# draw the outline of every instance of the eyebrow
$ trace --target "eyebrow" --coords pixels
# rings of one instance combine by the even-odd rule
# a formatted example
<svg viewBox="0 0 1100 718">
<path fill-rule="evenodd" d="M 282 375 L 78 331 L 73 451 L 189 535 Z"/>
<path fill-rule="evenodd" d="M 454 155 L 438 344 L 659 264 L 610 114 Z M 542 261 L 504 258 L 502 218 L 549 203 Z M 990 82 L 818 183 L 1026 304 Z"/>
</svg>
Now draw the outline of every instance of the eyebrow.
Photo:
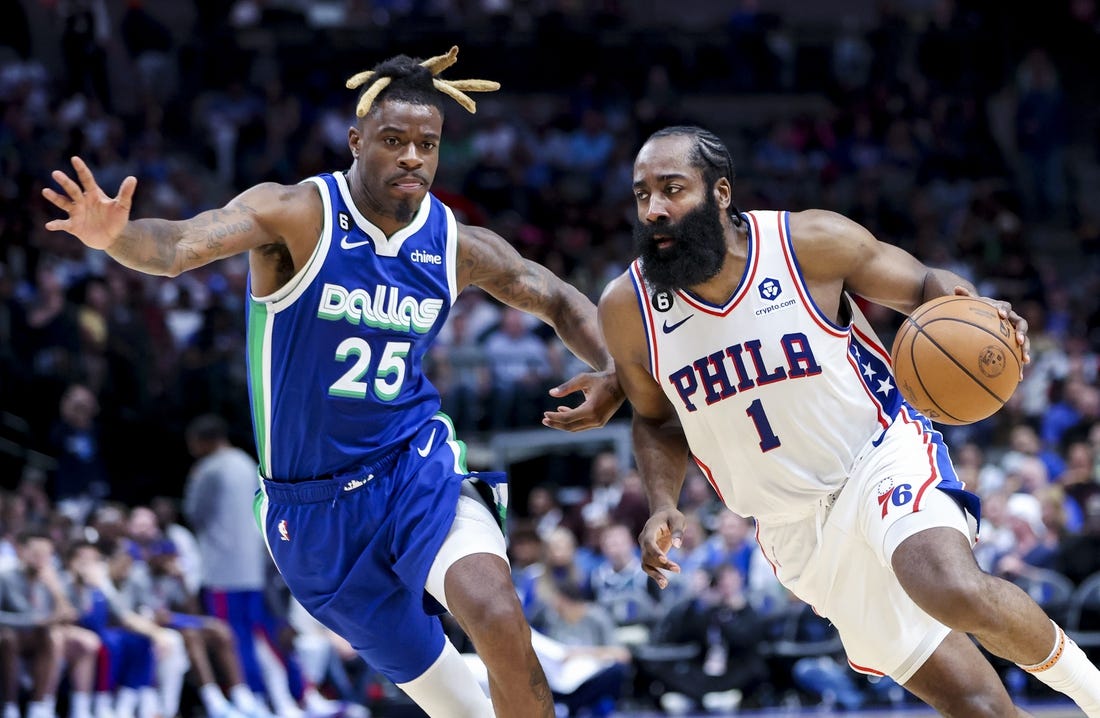
<svg viewBox="0 0 1100 718">
<path fill-rule="evenodd" d="M 377 131 L 378 134 L 409 134 L 412 132 L 409 128 L 405 128 L 394 126 L 382 126 Z M 422 134 L 425 139 L 438 141 L 441 136 L 433 132 L 426 132 Z"/>
<path fill-rule="evenodd" d="M 657 182 L 666 182 L 675 179 L 687 179 L 687 175 L 680 173 L 667 173 L 656 176 Z M 638 180 L 633 183 L 633 187 L 640 187 L 645 185 L 645 180 Z"/>
</svg>

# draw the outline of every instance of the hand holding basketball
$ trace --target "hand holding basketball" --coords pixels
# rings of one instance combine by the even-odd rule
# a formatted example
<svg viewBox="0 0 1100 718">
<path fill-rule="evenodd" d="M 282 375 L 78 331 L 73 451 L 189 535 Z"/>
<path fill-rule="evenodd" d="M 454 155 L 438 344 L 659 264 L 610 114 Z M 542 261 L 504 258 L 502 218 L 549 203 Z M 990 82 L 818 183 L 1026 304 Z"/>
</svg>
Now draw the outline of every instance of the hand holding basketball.
<svg viewBox="0 0 1100 718">
<path fill-rule="evenodd" d="M 918 307 L 905 321 L 896 336 L 892 351 L 892 359 L 898 388 L 909 403 L 932 420 L 947 424 L 969 424 L 991 416 L 1011 397 L 1022 377 L 1022 366 L 1030 360 L 1026 320 L 1015 313 L 1007 302 L 998 302 L 977 298 L 963 288 L 956 288 L 956 294 L 936 298 Z"/>
</svg>

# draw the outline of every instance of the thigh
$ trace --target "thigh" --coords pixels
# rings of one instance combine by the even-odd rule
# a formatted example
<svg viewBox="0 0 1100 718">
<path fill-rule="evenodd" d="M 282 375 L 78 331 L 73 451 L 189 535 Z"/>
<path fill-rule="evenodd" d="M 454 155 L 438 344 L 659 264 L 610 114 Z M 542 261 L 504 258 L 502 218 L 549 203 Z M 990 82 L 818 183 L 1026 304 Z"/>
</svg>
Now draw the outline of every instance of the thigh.
<svg viewBox="0 0 1100 718">
<path fill-rule="evenodd" d="M 911 678 L 903 684 L 906 689 L 945 716 L 1008 716 L 1025 715 L 1017 712 L 996 671 L 969 637 L 959 632 L 951 632 Z"/>
<path fill-rule="evenodd" d="M 892 571 L 878 560 L 876 553 L 861 536 L 827 527 L 823 536 L 822 550 L 818 558 L 819 569 L 831 578 L 821 600 L 813 607 L 835 625 L 842 641 L 851 668 L 868 675 L 888 675 L 900 683 L 907 681 L 937 649 L 950 630 L 919 607 L 905 591 Z"/>
<path fill-rule="evenodd" d="M 345 639 L 369 665 L 397 684 L 408 683 L 423 674 L 442 654 L 445 643 L 445 637 L 439 617 L 429 615 L 424 611 L 422 590 L 415 594 L 400 586 L 396 586 L 381 596 L 372 596 L 368 604 L 361 600 L 362 592 L 345 589 L 324 605 L 311 609 L 306 607 L 319 621 Z"/>
<path fill-rule="evenodd" d="M 488 508 L 480 499 L 464 493 L 459 499 L 453 524 L 430 569 L 425 587 L 429 594 L 448 610 L 451 610 L 445 589 L 446 576 L 451 567 L 461 559 L 474 554 L 487 554 L 498 557 L 508 565 L 506 542 L 498 524 Z"/>
</svg>

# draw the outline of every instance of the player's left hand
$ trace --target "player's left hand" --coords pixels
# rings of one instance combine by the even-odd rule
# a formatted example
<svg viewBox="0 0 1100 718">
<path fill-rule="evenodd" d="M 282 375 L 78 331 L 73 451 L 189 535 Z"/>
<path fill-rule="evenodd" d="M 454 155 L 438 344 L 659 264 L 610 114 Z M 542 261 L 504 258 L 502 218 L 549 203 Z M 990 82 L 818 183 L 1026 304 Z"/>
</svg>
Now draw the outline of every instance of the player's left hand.
<svg viewBox="0 0 1100 718">
<path fill-rule="evenodd" d="M 1016 336 L 1016 341 L 1021 351 L 1023 365 L 1031 362 L 1030 351 L 1030 340 L 1027 334 L 1029 326 L 1027 320 L 1016 313 L 1009 302 L 987 297 L 980 297 L 965 287 L 956 286 L 954 290 L 955 295 L 975 297 L 988 303 L 998 310 L 1000 317 L 1006 320 L 1013 326 Z"/>
<path fill-rule="evenodd" d="M 604 426 L 620 407 L 625 398 L 617 378 L 616 372 L 612 369 L 607 371 L 581 373 L 549 391 L 550 395 L 559 398 L 578 391 L 583 392 L 584 400 L 578 407 L 559 406 L 556 411 L 545 411 L 542 422 L 545 426 L 566 431 L 575 432 Z"/>
</svg>

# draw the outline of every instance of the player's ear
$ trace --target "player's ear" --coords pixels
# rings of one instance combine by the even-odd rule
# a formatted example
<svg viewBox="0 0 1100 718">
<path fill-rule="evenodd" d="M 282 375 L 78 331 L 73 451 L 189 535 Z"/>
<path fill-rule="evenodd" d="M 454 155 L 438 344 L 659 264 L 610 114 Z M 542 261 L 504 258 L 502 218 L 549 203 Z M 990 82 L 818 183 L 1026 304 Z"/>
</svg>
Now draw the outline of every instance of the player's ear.
<svg viewBox="0 0 1100 718">
<path fill-rule="evenodd" d="M 348 130 L 348 145 L 353 158 L 358 158 L 361 150 L 362 136 L 357 125 L 351 125 Z"/>
<path fill-rule="evenodd" d="M 732 188 L 728 179 L 724 177 L 720 177 L 714 184 L 713 190 L 715 201 L 722 210 L 726 209 L 731 205 L 732 199 Z"/>
</svg>

